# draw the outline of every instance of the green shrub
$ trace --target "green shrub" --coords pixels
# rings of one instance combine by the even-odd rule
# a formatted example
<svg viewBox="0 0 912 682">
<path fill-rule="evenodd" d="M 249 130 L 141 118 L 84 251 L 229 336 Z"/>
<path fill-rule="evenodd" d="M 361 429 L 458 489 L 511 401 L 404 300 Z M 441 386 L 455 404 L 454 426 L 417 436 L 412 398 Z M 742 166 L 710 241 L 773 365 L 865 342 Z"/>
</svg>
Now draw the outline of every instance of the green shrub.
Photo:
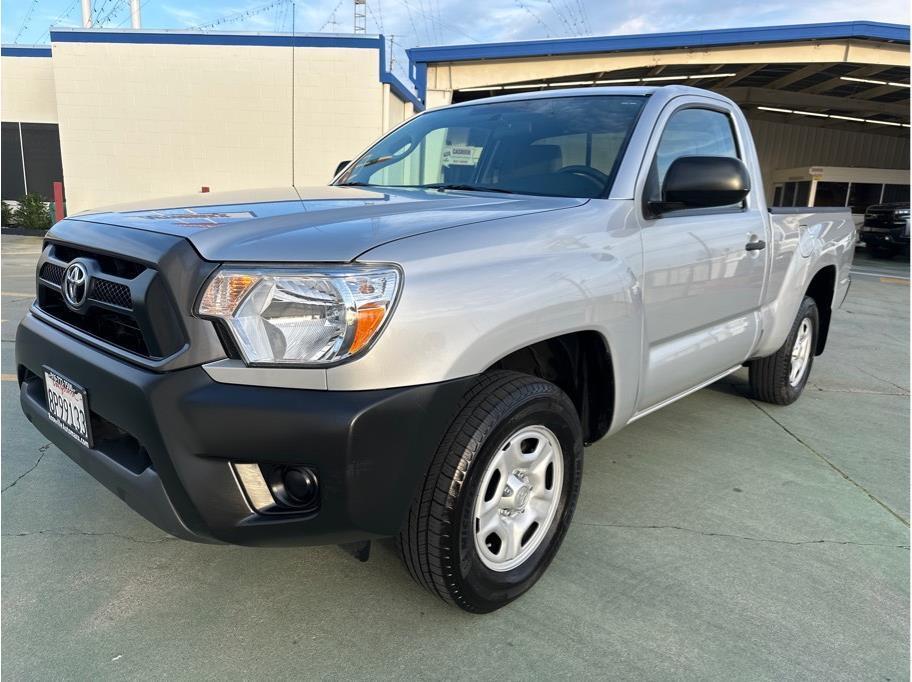
<svg viewBox="0 0 912 682">
<path fill-rule="evenodd" d="M 9 204 L 5 202 L 2 202 L 2 219 L 0 222 L 4 226 L 11 226 L 14 224 L 13 211 Z"/>
<path fill-rule="evenodd" d="M 20 199 L 19 204 L 13 214 L 13 220 L 16 225 L 27 228 L 36 229 L 47 229 L 51 227 L 52 223 L 52 217 L 49 209 L 43 198 L 39 195 L 34 193 L 28 193 Z"/>
</svg>

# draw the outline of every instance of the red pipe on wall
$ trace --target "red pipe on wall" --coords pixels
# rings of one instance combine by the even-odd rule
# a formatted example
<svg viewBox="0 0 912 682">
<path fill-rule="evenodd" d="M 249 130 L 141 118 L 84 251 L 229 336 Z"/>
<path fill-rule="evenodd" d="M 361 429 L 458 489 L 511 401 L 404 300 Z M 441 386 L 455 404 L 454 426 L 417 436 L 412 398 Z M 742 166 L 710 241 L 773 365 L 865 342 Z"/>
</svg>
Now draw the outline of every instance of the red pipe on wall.
<svg viewBox="0 0 912 682">
<path fill-rule="evenodd" d="M 53 190 L 55 209 L 55 222 L 58 222 L 65 217 L 64 202 L 63 183 L 59 181 L 55 181 L 53 184 Z"/>
</svg>

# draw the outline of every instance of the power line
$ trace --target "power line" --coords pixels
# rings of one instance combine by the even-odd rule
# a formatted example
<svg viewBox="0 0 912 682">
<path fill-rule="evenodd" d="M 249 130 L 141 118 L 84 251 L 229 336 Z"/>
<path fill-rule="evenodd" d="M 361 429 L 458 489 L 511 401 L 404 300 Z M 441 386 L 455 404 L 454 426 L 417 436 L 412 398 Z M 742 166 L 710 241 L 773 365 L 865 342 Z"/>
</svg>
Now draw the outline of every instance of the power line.
<svg viewBox="0 0 912 682">
<path fill-rule="evenodd" d="M 380 18 L 374 13 L 369 3 L 368 2 L 365 6 L 369 15 L 370 15 L 378 29 L 380 34 L 384 33 L 382 21 L 382 17 Z"/>
<path fill-rule="evenodd" d="M 546 0 L 547 5 L 548 4 L 552 11 L 558 18 L 567 30 L 567 35 L 573 35 L 574 33 L 573 29 L 571 25 L 561 11 L 557 7 L 554 0 Z"/>
<path fill-rule="evenodd" d="M 587 30 L 580 0 L 564 0 L 567 12 L 572 17 L 580 35 L 584 35 Z"/>
<path fill-rule="evenodd" d="M 451 24 L 441 21 L 440 23 L 441 27 L 449 29 L 451 31 L 459 34 L 474 42 L 480 42 L 478 39 L 468 34 L 457 27 Z M 421 9 L 410 4 L 412 0 L 400 0 L 401 4 L 405 5 L 409 10 L 414 10 L 427 19 L 427 13 Z M 416 32 L 416 38 L 418 35 L 416 30 Z"/>
<path fill-rule="evenodd" d="M 578 36 L 582 34 L 581 26 L 578 18 L 574 12 L 574 8 L 572 4 L 571 0 L 558 0 L 562 6 L 562 10 L 566 15 L 573 28 L 574 34 Z"/>
<path fill-rule="evenodd" d="M 587 9 L 583 0 L 576 0 L 578 9 L 581 17 L 582 17 L 586 30 L 590 35 L 592 32 L 592 28 Z"/>
<path fill-rule="evenodd" d="M 552 34 L 550 26 L 546 24 L 538 13 L 534 11 L 531 7 L 521 0 L 514 0 L 517 6 L 522 9 L 540 25 L 545 31 L 545 36 L 550 38 Z"/>
<path fill-rule="evenodd" d="M 433 13 L 427 11 L 424 0 L 418 0 L 421 10 L 425 17 L 424 26 L 427 37 L 428 35 L 429 42 L 440 42 L 439 31 L 439 26 L 435 25 Z M 432 9 L 433 11 L 433 5 L 431 5 Z"/>
<path fill-rule="evenodd" d="M 128 21 L 132 19 L 132 13 L 128 13 L 124 19 L 120 21 L 117 25 L 118 28 L 124 25 Z M 142 0 L 140 7 L 140 11 L 146 8 L 146 7 L 151 0 Z"/>
<path fill-rule="evenodd" d="M 129 0 L 115 0 L 115 2 L 108 14 L 96 22 L 96 26 L 102 26 L 109 21 L 115 18 L 123 8 L 128 6 Z"/>
<path fill-rule="evenodd" d="M 43 33 L 36 43 L 40 43 L 43 42 L 45 36 L 50 37 L 50 30 L 70 15 L 79 3 L 79 0 L 73 0 L 66 10 L 59 15 L 50 25 L 49 29 Z"/>
<path fill-rule="evenodd" d="M 335 20 L 335 16 L 337 12 L 340 8 L 345 0 L 340 0 L 323 23 L 317 30 L 317 32 L 322 32 L 331 22 L 335 26 L 336 22 Z"/>
<path fill-rule="evenodd" d="M 108 4 L 110 4 L 111 0 L 104 0 L 100 4 L 96 5 L 93 10 L 93 26 L 98 25 L 99 20 Z"/>
</svg>

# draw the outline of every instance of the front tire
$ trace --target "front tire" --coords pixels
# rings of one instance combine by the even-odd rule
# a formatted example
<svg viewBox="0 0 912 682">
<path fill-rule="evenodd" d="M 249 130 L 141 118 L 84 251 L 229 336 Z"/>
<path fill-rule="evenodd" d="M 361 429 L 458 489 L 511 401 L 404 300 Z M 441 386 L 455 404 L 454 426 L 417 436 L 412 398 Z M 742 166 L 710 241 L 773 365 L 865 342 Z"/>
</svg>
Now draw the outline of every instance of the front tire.
<svg viewBox="0 0 912 682">
<path fill-rule="evenodd" d="M 749 380 L 753 396 L 762 401 L 780 405 L 787 405 L 796 401 L 803 391 L 808 380 L 815 356 L 819 325 L 819 313 L 814 299 L 806 296 L 802 302 L 792 328 L 783 346 L 773 355 L 749 362 Z"/>
<path fill-rule="evenodd" d="M 496 610 L 523 594 L 540 578 L 558 550 L 574 512 L 581 480 L 583 443 L 579 417 L 569 397 L 556 385 L 535 377 L 514 372 L 498 371 L 481 376 L 466 394 L 457 415 L 443 439 L 397 541 L 401 556 L 414 580 L 444 600 L 469 612 L 484 613 Z"/>
</svg>

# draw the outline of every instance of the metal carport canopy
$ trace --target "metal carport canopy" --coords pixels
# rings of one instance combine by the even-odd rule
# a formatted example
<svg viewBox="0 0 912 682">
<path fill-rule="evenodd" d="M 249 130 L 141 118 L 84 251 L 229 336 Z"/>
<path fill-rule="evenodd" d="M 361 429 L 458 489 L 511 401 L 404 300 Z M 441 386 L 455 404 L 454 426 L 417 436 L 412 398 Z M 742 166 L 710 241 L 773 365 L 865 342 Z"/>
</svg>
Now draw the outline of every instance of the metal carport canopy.
<svg viewBox="0 0 912 682">
<path fill-rule="evenodd" d="M 782 117 L 793 110 L 808 111 L 823 118 L 836 114 L 828 125 L 907 135 L 909 94 L 909 26 L 865 21 L 848 22 L 710 30 L 640 35 L 573 38 L 414 48 L 408 50 L 411 72 L 421 99 L 430 106 L 446 104 L 453 100 L 484 96 L 504 90 L 529 90 L 591 84 L 684 82 L 722 92 L 740 103 L 763 107 L 758 116 Z M 884 125 L 862 125 L 869 119 Z M 778 108 L 780 112 L 765 112 L 766 108 Z"/>
</svg>

